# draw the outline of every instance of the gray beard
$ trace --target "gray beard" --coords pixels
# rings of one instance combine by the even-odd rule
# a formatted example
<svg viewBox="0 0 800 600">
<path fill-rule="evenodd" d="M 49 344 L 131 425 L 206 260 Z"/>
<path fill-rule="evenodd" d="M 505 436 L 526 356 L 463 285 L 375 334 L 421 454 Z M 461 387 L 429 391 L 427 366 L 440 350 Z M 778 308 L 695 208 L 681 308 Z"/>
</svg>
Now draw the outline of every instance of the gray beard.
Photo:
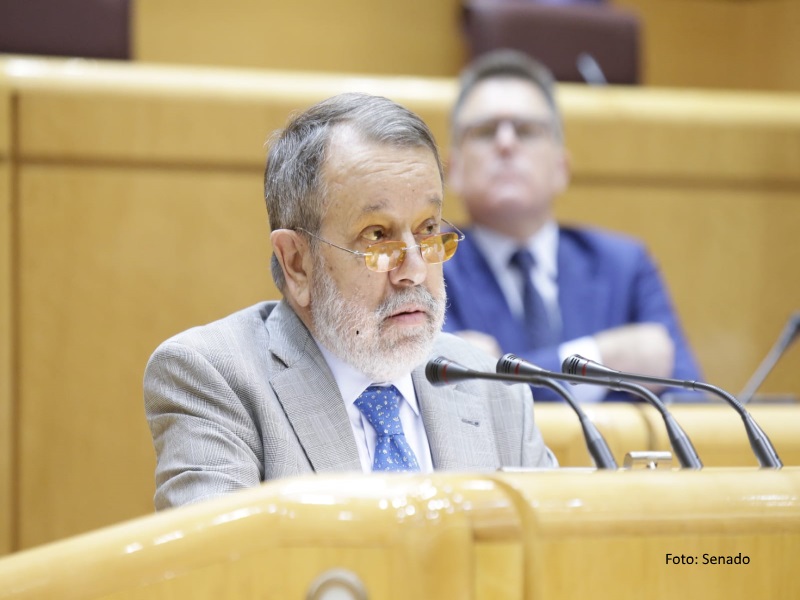
<svg viewBox="0 0 800 600">
<path fill-rule="evenodd" d="M 435 339 L 444 322 L 445 303 L 444 292 L 440 299 L 435 298 L 428 289 L 418 286 L 399 291 L 387 299 L 373 312 L 343 297 L 325 268 L 321 258 L 315 257 L 312 291 L 311 315 L 317 340 L 337 357 L 345 361 L 377 383 L 395 380 L 408 374 L 427 359 L 431 353 Z M 426 307 L 429 316 L 424 326 L 414 333 L 383 332 L 384 319 L 409 302 Z"/>
</svg>

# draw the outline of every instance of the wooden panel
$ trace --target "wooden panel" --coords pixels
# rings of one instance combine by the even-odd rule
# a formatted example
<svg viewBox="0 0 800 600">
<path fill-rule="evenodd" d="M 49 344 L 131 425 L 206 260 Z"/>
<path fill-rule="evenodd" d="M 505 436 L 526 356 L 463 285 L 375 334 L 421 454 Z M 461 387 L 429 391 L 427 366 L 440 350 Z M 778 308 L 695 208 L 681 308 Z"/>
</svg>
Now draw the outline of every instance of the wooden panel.
<svg viewBox="0 0 800 600">
<path fill-rule="evenodd" d="M 670 407 L 670 411 L 689 437 L 704 465 L 708 467 L 745 466 L 758 466 L 758 461 L 752 450 L 741 418 L 735 410 L 721 401 L 706 405 L 691 405 L 677 404 Z M 800 404 L 751 404 L 746 407 L 753 418 L 768 436 L 784 465 L 800 466 Z M 642 407 L 644 416 L 650 423 L 654 434 L 652 450 L 671 450 L 662 420 L 651 407 Z"/>
<path fill-rule="evenodd" d="M 800 469 L 781 470 L 721 469 L 696 472 L 662 470 L 622 472 L 509 474 L 496 477 L 516 492 L 515 505 L 519 509 L 525 540 L 526 599 L 570 598 L 612 598 L 619 600 L 698 598 L 713 600 L 744 600 L 748 598 L 799 598 L 800 582 L 796 577 L 797 557 L 800 552 Z M 703 562 L 708 556 L 747 556 L 748 564 L 715 565 Z M 692 564 L 667 562 L 669 557 L 690 556 Z"/>
<path fill-rule="evenodd" d="M 661 86 L 778 90 L 800 90 L 800 5 L 794 0 L 613 0 L 614 4 L 632 9 L 641 17 L 643 25 L 642 47 L 645 84 Z"/>
<path fill-rule="evenodd" d="M 503 555 L 519 557 L 519 523 L 513 508 L 497 485 L 476 476 L 440 474 L 432 477 L 396 476 L 316 476 L 278 481 L 199 504 L 163 512 L 72 539 L 17 554 L 0 561 L 0 598 L 22 600 L 53 598 L 64 600 L 99 598 L 131 599 L 160 598 L 303 598 L 314 577 L 331 568 L 351 569 L 363 582 L 371 599 L 430 598 L 470 598 L 476 577 L 473 559 L 477 545 L 488 544 L 479 554 L 484 565 L 493 563 Z M 521 561 L 500 563 L 511 581 L 522 582 Z M 507 597 L 520 598 L 520 585 Z"/>
<path fill-rule="evenodd" d="M 133 31 L 134 54 L 140 61 L 303 70 L 439 76 L 455 76 L 465 61 L 466 50 L 459 22 L 459 3 L 455 0 L 434 3 L 413 0 L 402 5 L 350 0 L 332 5 L 319 0 L 309 3 L 265 3 L 254 0 L 238 0 L 235 10 L 225 9 L 212 0 L 197 1 L 189 12 L 179 0 L 139 0 L 135 4 Z M 696 0 L 612 0 L 615 5 L 633 10 L 642 20 L 642 56 L 644 81 L 653 86 L 778 90 L 800 90 L 800 7 L 794 0 L 746 1 Z M 409 43 L 410 31 L 414 32 L 413 43 Z"/>
<path fill-rule="evenodd" d="M 12 129 L 10 89 L 0 74 L 0 555 L 11 551 L 13 543 L 14 506 L 13 501 L 13 465 L 15 429 L 13 425 L 14 411 L 13 400 L 14 378 L 12 357 L 13 353 L 12 305 L 13 297 L 12 273 L 13 247 L 12 237 L 13 227 L 10 150 Z"/>
<path fill-rule="evenodd" d="M 290 114 L 332 95 L 345 92 L 364 92 L 388 96 L 420 113 L 442 142 L 446 140 L 447 110 L 456 92 L 453 80 L 412 77 L 362 77 L 314 73 L 183 68 L 97 61 L 74 66 L 59 60 L 9 59 L 0 63 L 8 73 L 20 74 L 13 80 L 20 99 L 19 150 L 24 159 L 126 161 L 149 163 L 211 164 L 235 167 L 251 166 L 263 171 L 266 141 L 273 131 L 284 126 Z"/>
<path fill-rule="evenodd" d="M 59 61 L 16 61 L 5 61 L 6 70 L 25 74 L 13 80 L 20 97 L 20 151 L 25 159 L 51 159 L 55 157 L 86 160 L 217 164 L 263 168 L 265 140 L 273 130 L 282 126 L 289 114 L 325 97 L 346 91 L 361 91 L 386 95 L 414 109 L 427 121 L 443 149 L 448 146 L 447 115 L 456 90 L 452 80 L 429 78 L 353 77 L 332 75 L 190 69 L 106 63 L 71 66 Z M 768 183 L 800 183 L 800 97 L 796 95 L 676 91 L 629 88 L 594 88 L 565 84 L 558 89 L 564 114 L 567 144 L 573 156 L 576 177 L 648 179 L 661 186 L 668 180 L 685 180 L 704 186 L 746 181 L 762 187 Z"/>
<path fill-rule="evenodd" d="M 800 588 L 795 572 L 800 540 L 800 469 L 729 469 L 598 472 L 561 470 L 473 475 L 314 476 L 278 481 L 213 500 L 153 515 L 0 560 L 0 598 L 18 600 L 57 598 L 61 600 L 171 598 L 303 597 L 312 578 L 329 568 L 350 568 L 365 584 L 369 597 L 378 600 L 408 598 L 493 598 L 539 600 L 551 598 L 668 599 L 677 597 L 734 600 L 757 597 L 797 598 Z M 746 557 L 746 564 L 712 565 L 703 556 Z M 670 557 L 690 556 L 694 564 L 674 564 Z"/>
<path fill-rule="evenodd" d="M 652 444 L 649 425 L 636 405 L 628 403 L 603 403 L 596 405 L 587 405 L 583 407 L 587 416 L 604 437 L 617 463 L 621 468 L 626 452 L 649 450 Z M 559 402 L 536 403 L 535 412 L 536 421 L 548 446 L 555 454 L 561 467 L 592 467 L 593 463 L 586 446 L 584 435 L 577 416 L 571 408 Z"/>
<path fill-rule="evenodd" d="M 158 343 L 180 330 L 218 318 L 260 300 L 277 296 L 268 275 L 268 228 L 257 174 L 204 171 L 29 165 L 20 170 L 20 348 L 20 545 L 26 547 L 152 511 L 154 456 L 142 409 L 141 379 L 146 361 Z"/>
<path fill-rule="evenodd" d="M 651 185 L 666 188 L 675 183 L 686 183 L 706 189 L 710 187 L 725 189 L 729 183 L 745 183 L 763 188 L 769 183 L 792 184 L 796 186 L 800 180 L 800 94 L 737 93 L 616 87 L 598 88 L 562 85 L 558 94 L 565 121 L 566 145 L 573 157 L 573 170 L 576 177 L 597 180 L 624 180 L 629 187 L 649 181 Z"/>
<path fill-rule="evenodd" d="M 132 34 L 135 58 L 141 61 L 325 71 L 448 76 L 455 75 L 462 64 L 463 54 L 459 25 L 460 5 L 456 0 L 437 1 L 411 0 L 402 3 L 361 0 L 343 0 L 334 3 L 323 0 L 312 0 L 301 3 L 240 0 L 222 5 L 216 0 L 196 0 L 190 9 L 180 0 L 136 0 Z"/>
</svg>

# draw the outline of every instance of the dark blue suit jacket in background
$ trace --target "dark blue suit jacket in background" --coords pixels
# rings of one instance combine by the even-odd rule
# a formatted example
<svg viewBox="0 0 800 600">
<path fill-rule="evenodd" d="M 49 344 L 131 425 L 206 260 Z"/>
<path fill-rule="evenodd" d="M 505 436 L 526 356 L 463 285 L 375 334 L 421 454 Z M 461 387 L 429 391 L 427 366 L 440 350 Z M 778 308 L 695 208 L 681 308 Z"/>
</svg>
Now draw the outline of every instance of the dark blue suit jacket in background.
<svg viewBox="0 0 800 600">
<path fill-rule="evenodd" d="M 642 243 L 623 235 L 592 229 L 560 227 L 557 253 L 559 306 L 562 321 L 561 342 L 595 334 L 606 329 L 633 323 L 656 322 L 666 326 L 675 344 L 675 367 L 671 377 L 689 380 L 701 380 L 700 371 L 682 331 L 665 286 L 655 265 Z M 527 347 L 523 322 L 514 316 L 487 262 L 466 230 L 466 239 L 460 243 L 456 255 L 443 265 L 448 297 L 447 315 L 444 330 L 452 332 L 468 329 L 484 332 L 496 338 L 503 352 L 511 352 L 545 369 L 561 372 L 557 346 L 535 349 Z M 555 399 L 553 392 L 544 388 L 536 388 L 536 399 Z M 632 399 L 626 394 L 611 392 L 605 400 Z"/>
</svg>

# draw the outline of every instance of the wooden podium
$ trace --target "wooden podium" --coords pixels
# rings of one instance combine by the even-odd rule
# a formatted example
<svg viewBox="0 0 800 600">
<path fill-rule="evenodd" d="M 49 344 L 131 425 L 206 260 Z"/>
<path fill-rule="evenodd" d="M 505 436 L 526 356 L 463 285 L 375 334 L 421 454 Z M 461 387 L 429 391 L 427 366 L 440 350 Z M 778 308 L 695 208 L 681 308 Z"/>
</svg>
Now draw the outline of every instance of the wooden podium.
<svg viewBox="0 0 800 600">
<path fill-rule="evenodd" d="M 633 599 L 687 598 L 726 599 L 800 597 L 800 580 L 795 576 L 800 548 L 800 467 L 777 470 L 718 468 L 699 471 L 635 470 L 610 472 L 576 469 L 508 473 L 311 477 L 282 480 L 192 506 L 174 509 L 0 559 L 0 599 L 207 599 L 324 598 L 314 591 L 339 582 L 350 598 L 391 599 Z"/>
</svg>

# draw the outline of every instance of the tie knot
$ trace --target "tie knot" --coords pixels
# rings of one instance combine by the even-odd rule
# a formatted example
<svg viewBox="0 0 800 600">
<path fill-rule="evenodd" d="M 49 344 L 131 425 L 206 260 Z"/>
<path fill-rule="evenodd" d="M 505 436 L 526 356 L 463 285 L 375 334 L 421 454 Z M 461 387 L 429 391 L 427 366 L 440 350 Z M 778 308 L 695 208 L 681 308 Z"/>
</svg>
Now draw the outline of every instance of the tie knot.
<svg viewBox="0 0 800 600">
<path fill-rule="evenodd" d="M 403 434 L 403 432 L 399 416 L 399 403 L 402 396 L 396 387 L 392 386 L 370 386 L 356 399 L 355 404 L 379 436 Z"/>
<path fill-rule="evenodd" d="M 533 255 L 528 249 L 523 248 L 514 252 L 510 259 L 509 264 L 515 267 L 523 273 L 527 275 L 532 270 L 536 263 L 535 257 Z"/>
</svg>

